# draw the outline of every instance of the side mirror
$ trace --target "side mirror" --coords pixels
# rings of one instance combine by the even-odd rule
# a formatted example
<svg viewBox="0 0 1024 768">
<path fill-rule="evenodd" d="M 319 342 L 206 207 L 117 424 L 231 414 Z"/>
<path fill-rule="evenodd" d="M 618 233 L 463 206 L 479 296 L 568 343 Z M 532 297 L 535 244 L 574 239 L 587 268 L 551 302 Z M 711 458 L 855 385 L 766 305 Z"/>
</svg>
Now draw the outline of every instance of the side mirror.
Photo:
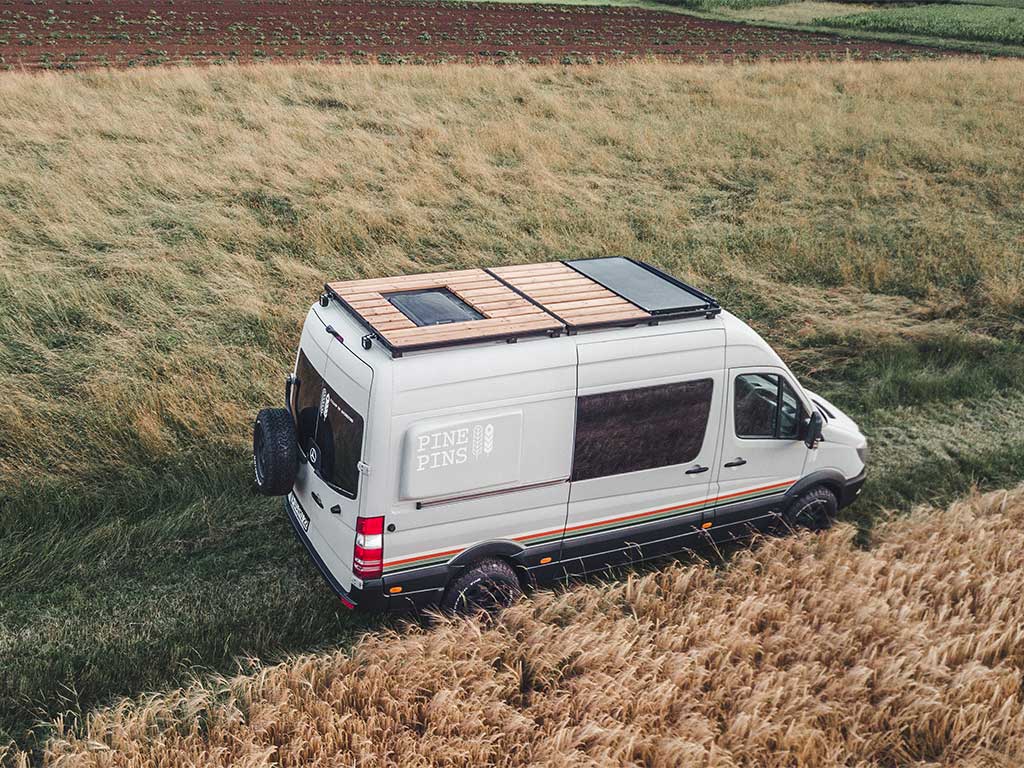
<svg viewBox="0 0 1024 768">
<path fill-rule="evenodd" d="M 815 448 L 822 436 L 823 422 L 822 415 L 816 410 L 804 421 L 802 438 L 808 448 Z"/>
</svg>

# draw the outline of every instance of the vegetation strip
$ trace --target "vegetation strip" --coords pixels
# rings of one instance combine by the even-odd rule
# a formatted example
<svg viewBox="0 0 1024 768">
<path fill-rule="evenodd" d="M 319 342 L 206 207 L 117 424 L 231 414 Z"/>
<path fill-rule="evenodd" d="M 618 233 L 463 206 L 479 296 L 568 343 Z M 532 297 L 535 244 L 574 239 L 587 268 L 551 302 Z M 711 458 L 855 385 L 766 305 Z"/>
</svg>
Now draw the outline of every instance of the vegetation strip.
<svg viewBox="0 0 1024 768">
<path fill-rule="evenodd" d="M 930 36 L 949 39 L 953 38 L 1024 46 L 1024 9 L 951 4 L 947 5 L 931 5 L 900 8 L 887 8 L 883 10 L 817 19 L 815 24 L 858 30 L 862 29 Z"/>
</svg>

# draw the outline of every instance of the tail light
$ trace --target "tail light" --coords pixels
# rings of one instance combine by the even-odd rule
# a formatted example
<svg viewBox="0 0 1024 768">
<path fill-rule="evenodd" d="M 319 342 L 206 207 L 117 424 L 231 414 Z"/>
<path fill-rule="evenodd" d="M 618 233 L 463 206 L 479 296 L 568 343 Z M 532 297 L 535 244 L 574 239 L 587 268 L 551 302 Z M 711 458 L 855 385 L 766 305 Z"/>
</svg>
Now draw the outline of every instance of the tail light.
<svg viewBox="0 0 1024 768">
<path fill-rule="evenodd" d="M 353 561 L 353 574 L 362 579 L 381 578 L 383 570 L 383 535 L 384 517 L 378 517 L 368 518 L 358 517 L 356 521 L 356 532 Z"/>
</svg>

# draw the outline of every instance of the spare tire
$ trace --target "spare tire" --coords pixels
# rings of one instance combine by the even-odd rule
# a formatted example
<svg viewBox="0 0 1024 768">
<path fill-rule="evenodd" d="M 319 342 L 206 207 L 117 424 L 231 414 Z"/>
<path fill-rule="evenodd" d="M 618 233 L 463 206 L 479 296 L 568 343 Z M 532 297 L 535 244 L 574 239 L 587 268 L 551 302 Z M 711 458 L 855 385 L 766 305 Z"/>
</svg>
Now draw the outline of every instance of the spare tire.
<svg viewBox="0 0 1024 768">
<path fill-rule="evenodd" d="M 256 485 L 261 494 L 269 496 L 281 496 L 290 492 L 294 484 L 298 470 L 299 461 L 297 439 L 293 420 L 288 409 L 262 409 L 255 420 L 253 438 L 253 460 Z"/>
</svg>

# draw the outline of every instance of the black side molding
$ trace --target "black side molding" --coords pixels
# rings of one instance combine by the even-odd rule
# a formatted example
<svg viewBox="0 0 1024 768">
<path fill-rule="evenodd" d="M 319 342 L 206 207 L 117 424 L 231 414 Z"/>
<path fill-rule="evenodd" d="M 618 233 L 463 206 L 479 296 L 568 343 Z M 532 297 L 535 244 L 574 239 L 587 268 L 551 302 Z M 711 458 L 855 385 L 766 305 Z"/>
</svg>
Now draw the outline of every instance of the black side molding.
<svg viewBox="0 0 1024 768">
<path fill-rule="evenodd" d="M 840 508 L 847 506 L 854 501 L 866 478 L 866 469 L 854 478 L 848 479 L 835 469 L 823 469 L 811 473 L 800 480 L 786 492 L 786 497 L 794 499 L 810 488 L 819 485 L 823 485 L 831 489 L 836 495 Z"/>
<path fill-rule="evenodd" d="M 512 558 L 524 551 L 526 547 L 520 543 L 507 540 L 497 540 L 477 544 L 460 553 L 447 564 L 450 569 L 460 568 L 481 558 L 490 557 L 497 557 Z"/>
</svg>

